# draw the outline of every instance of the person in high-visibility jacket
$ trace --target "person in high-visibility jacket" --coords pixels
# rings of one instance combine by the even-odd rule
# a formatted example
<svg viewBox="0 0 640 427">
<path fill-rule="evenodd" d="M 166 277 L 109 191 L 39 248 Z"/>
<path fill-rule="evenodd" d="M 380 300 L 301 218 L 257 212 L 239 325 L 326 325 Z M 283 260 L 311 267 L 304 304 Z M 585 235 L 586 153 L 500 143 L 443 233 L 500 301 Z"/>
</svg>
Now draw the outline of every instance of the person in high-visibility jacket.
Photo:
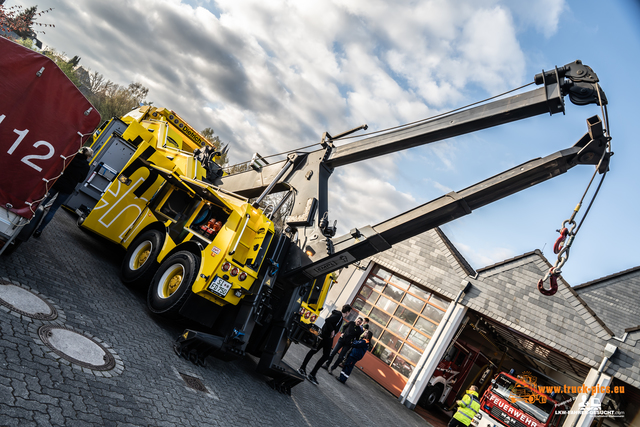
<svg viewBox="0 0 640 427">
<path fill-rule="evenodd" d="M 472 385 L 463 397 L 462 399 L 457 401 L 458 409 L 449 423 L 447 427 L 464 427 L 469 426 L 471 422 L 480 409 L 480 403 L 478 398 L 477 387 Z"/>
</svg>

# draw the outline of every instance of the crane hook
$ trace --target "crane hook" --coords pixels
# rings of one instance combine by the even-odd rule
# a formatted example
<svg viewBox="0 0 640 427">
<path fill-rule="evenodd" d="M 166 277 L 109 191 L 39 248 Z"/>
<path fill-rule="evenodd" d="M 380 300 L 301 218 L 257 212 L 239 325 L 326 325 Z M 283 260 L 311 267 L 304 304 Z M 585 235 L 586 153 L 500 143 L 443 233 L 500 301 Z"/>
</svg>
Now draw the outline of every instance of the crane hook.
<svg viewBox="0 0 640 427">
<path fill-rule="evenodd" d="M 556 241 L 553 247 L 553 250 L 554 254 L 558 254 L 562 249 L 565 241 L 569 232 L 567 228 L 566 227 L 559 230 L 560 236 Z"/>
<path fill-rule="evenodd" d="M 557 277 L 560 275 L 554 271 L 556 268 L 552 267 L 545 276 L 544 278 L 539 280 L 537 286 L 539 292 L 546 296 L 551 296 L 555 294 L 558 290 Z M 550 288 L 548 289 L 544 288 L 544 282 L 547 278 L 549 276 Z"/>
</svg>

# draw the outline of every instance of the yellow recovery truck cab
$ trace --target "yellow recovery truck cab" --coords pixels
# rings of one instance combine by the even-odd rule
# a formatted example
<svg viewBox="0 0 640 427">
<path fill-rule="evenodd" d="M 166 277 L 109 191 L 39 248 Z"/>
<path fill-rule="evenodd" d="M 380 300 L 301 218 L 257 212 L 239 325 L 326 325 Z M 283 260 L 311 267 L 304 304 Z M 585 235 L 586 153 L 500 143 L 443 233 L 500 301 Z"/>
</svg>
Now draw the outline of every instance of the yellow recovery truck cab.
<svg viewBox="0 0 640 427">
<path fill-rule="evenodd" d="M 230 304 L 235 305 L 251 290 L 274 234 L 274 225 L 260 209 L 252 207 L 246 199 L 220 189 L 202 180 L 207 172 L 194 158 L 194 151 L 198 150 L 206 140 L 172 111 L 146 106 L 132 112 L 120 119 L 128 125 L 122 134 L 105 134 L 106 123 L 95 133 L 93 146 L 97 154 L 110 138 L 117 136 L 137 146 L 135 152 L 82 222 L 82 226 L 128 249 L 122 264 L 122 278 L 125 283 L 144 285 L 151 283 L 148 293 L 148 306 L 152 312 L 176 316 L 187 298 L 193 294 L 219 306 Z"/>
</svg>

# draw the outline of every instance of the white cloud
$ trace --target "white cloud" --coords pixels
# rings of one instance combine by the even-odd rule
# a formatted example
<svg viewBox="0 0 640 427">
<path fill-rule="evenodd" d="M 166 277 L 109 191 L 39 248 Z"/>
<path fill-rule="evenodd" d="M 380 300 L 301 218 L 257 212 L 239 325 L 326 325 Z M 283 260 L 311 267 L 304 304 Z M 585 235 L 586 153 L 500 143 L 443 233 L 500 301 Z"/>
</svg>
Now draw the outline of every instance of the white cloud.
<svg viewBox="0 0 640 427">
<path fill-rule="evenodd" d="M 87 0 L 42 0 L 39 8 L 56 7 L 45 19 L 57 27 L 42 37 L 43 41 L 71 55 L 80 55 L 82 64 L 123 85 L 138 80 L 150 89 L 148 100 L 176 111 L 199 130 L 211 126 L 224 142 L 229 142 L 232 163 L 248 160 L 255 151 L 265 156 L 318 142 L 324 130 L 335 134 L 367 122 L 372 131 L 412 121 L 455 107 L 468 100 L 467 88 L 472 85 L 492 94 L 520 82 L 525 65 L 509 3 L 496 0 L 355 1 L 347 0 L 304 2 L 245 0 L 192 1 L 189 5 L 177 0 L 112 0 L 106 3 Z M 341 229 L 378 222 L 415 206 L 416 197 L 389 184 L 401 155 L 388 157 L 338 169 L 332 178 L 330 216 L 340 220 Z M 440 169 L 455 170 L 457 151 L 445 143 L 432 146 Z M 540 1 L 557 11 L 561 2 Z M 518 18 L 526 11 L 524 3 L 518 3 Z M 432 182 L 437 189 L 447 189 L 446 183 Z M 559 14 L 547 9 L 546 18 Z"/>
<path fill-rule="evenodd" d="M 562 12 L 568 8 L 565 0 L 541 0 L 536 2 L 532 2 L 527 0 L 513 0 L 507 3 L 524 27 L 530 26 L 548 38 L 557 32 Z"/>
<path fill-rule="evenodd" d="M 467 80 L 479 83 L 490 91 L 496 93 L 514 86 L 524 73 L 525 60 L 516 37 L 510 13 L 499 5 L 491 9 L 483 9 L 477 10 L 465 25 L 460 42 L 460 49 L 463 54 L 463 69 L 468 72 Z"/>
<path fill-rule="evenodd" d="M 387 181 L 386 174 L 394 174 L 387 168 L 394 167 L 393 155 L 383 158 L 339 169 L 332 175 L 329 196 L 329 216 L 331 220 L 338 219 L 338 235 L 346 234 L 350 229 L 370 225 L 374 225 L 416 206 L 417 202 L 414 197 L 409 194 L 401 192 Z"/>
<path fill-rule="evenodd" d="M 478 269 L 504 261 L 504 260 L 512 258 L 518 254 L 509 249 L 500 247 L 495 247 L 484 249 L 481 252 L 465 244 L 458 241 L 454 241 L 453 244 L 461 253 L 466 260 L 476 269 Z"/>
</svg>

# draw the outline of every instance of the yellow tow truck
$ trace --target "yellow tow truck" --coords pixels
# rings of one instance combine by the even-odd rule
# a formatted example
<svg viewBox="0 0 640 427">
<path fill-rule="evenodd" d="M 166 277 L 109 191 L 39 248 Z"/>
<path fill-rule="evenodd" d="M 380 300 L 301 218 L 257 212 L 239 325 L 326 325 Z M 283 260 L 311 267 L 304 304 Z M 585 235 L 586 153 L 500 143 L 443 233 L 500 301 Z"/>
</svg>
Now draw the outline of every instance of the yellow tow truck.
<svg viewBox="0 0 640 427">
<path fill-rule="evenodd" d="M 121 279 L 130 286 L 148 287 L 147 304 L 150 311 L 171 318 L 185 317 L 214 328 L 225 338 L 216 345 L 215 355 L 224 359 L 241 356 L 249 344 L 243 337 L 253 328 L 253 317 L 259 318 L 258 327 L 271 320 L 271 308 L 264 298 L 257 305 L 255 297 L 263 286 L 267 287 L 262 295 L 270 294 L 270 279 L 257 281 L 275 234 L 274 225 L 257 204 L 250 204 L 248 199 L 215 187 L 210 181 L 222 175 L 222 170 L 215 162 L 221 153 L 215 151 L 204 137 L 172 110 L 145 106 L 106 122 L 95 132 L 91 146 L 95 153 L 92 163 L 92 172 L 84 183 L 80 184 L 67 206 L 79 214 L 79 225 L 123 247 L 127 251 L 121 266 Z M 290 341 L 311 346 L 315 345 L 319 329 L 313 325 L 322 308 L 332 281 L 328 276 L 310 282 L 304 289 L 305 294 L 296 301 L 301 310 L 291 316 Z M 259 355 L 264 345 L 258 333 L 251 350 Z M 225 342 L 232 344 L 232 351 L 228 351 Z"/>
<path fill-rule="evenodd" d="M 86 217 L 81 220 L 82 226 L 128 249 L 122 264 L 121 276 L 125 283 L 148 286 L 148 308 L 158 314 L 177 315 L 186 300 L 193 294 L 219 306 L 237 303 L 251 288 L 257 276 L 274 233 L 273 223 L 265 216 L 260 208 L 251 206 L 247 199 L 219 189 L 204 180 L 208 170 L 194 158 L 208 141 L 171 110 L 145 106 L 133 111 L 120 120 L 127 125 L 123 132 L 108 132 L 107 122 L 97 131 L 92 145 L 97 157 L 112 138 L 118 138 L 136 146 L 135 151 Z M 206 324 L 212 324 L 211 320 L 199 318 Z M 201 312 L 200 317 L 209 315 Z"/>
</svg>

